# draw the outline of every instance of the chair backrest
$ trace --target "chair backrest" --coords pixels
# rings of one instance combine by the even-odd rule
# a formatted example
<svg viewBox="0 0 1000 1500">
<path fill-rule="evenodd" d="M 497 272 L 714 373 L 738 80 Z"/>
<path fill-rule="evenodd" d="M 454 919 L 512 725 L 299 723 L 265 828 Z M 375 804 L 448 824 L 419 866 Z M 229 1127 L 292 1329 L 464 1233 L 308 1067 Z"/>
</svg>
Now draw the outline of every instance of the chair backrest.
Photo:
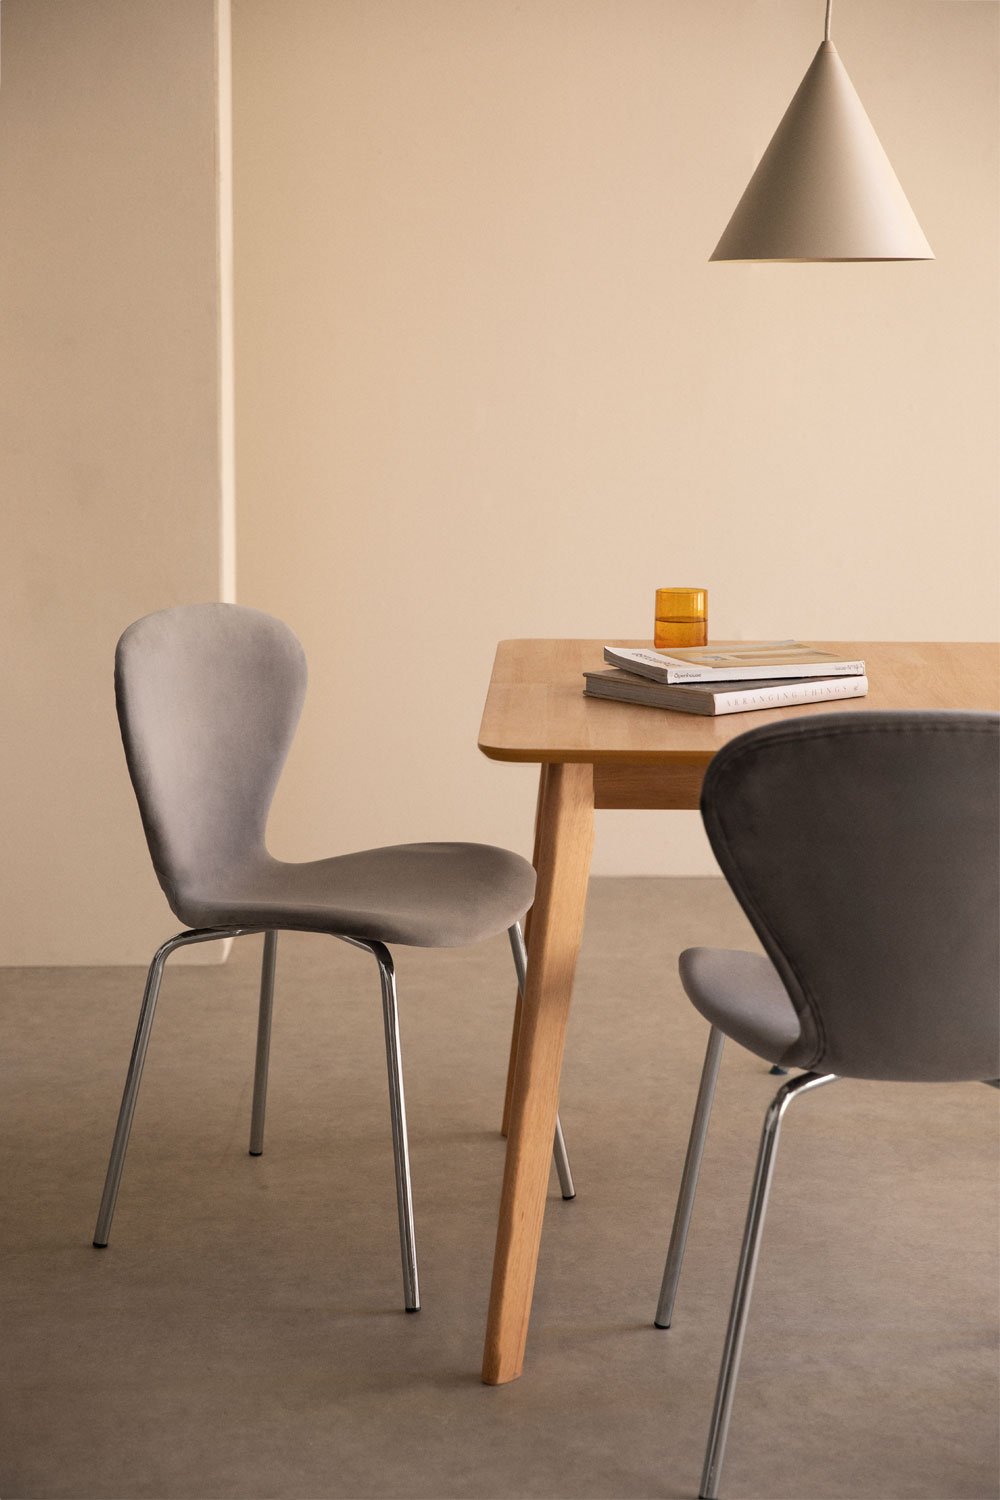
<svg viewBox="0 0 1000 1500">
<path fill-rule="evenodd" d="M 156 874 L 174 911 L 185 894 L 211 894 L 227 871 L 262 853 L 269 807 L 300 715 L 307 681 L 303 649 L 288 626 L 260 611 L 230 604 L 210 603 L 168 609 L 147 616 L 130 625 L 118 642 L 115 667 L 116 702 L 127 762 Z"/>
<path fill-rule="evenodd" d="M 709 767 L 702 793 L 702 816 L 718 863 L 779 972 L 799 1015 L 805 1044 L 796 1064 L 846 1076 L 917 1080 L 991 1079 L 998 1076 L 1000 993 L 1000 717 L 982 712 L 845 712 L 783 721 L 742 735 L 719 752 Z"/>
</svg>

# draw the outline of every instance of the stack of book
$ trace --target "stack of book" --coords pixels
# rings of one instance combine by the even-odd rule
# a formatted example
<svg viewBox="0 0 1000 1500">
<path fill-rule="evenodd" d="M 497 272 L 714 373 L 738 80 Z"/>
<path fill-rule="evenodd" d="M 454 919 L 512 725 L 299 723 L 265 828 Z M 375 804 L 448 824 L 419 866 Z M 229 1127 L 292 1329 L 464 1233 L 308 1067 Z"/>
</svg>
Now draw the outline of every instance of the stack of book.
<svg viewBox="0 0 1000 1500">
<path fill-rule="evenodd" d="M 738 712 L 778 708 L 865 696 L 869 688 L 863 660 L 840 657 L 793 640 L 773 642 L 719 642 L 702 647 L 665 650 L 605 646 L 604 657 L 611 669 L 585 673 L 584 695 L 710 716 Z"/>
</svg>

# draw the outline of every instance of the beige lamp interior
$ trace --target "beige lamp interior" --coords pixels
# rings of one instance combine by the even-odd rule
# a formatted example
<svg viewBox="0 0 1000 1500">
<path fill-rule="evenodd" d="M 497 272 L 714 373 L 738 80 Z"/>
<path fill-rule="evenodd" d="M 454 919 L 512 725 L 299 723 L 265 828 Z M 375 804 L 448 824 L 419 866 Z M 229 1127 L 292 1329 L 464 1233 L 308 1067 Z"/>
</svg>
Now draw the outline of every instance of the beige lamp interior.
<svg viewBox="0 0 1000 1500">
<path fill-rule="evenodd" d="M 827 6 L 827 34 L 793 98 L 710 259 L 714 261 L 861 261 L 934 259 L 933 253 L 907 200 L 892 167 L 830 38 Z"/>
</svg>

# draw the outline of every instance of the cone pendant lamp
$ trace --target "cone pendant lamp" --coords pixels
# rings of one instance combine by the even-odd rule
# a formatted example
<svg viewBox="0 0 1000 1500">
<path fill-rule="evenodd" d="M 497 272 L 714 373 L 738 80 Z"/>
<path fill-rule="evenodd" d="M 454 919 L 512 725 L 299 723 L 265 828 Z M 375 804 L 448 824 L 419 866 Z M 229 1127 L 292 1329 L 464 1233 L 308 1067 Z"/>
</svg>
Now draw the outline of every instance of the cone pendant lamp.
<svg viewBox="0 0 1000 1500">
<path fill-rule="evenodd" d="M 890 261 L 935 259 L 829 35 L 832 0 L 828 0 L 824 38 L 710 259 L 714 261 Z"/>
</svg>

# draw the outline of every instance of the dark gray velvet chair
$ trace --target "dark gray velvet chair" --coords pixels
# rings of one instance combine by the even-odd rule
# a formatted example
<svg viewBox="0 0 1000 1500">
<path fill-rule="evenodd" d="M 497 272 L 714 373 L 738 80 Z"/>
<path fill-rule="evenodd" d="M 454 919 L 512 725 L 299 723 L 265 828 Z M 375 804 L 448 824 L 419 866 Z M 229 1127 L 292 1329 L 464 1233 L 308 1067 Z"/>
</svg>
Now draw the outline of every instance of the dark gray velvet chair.
<svg viewBox="0 0 1000 1500">
<path fill-rule="evenodd" d="M 773 1065 L 806 1070 L 779 1089 L 766 1113 L 720 1372 L 700 1492 L 702 1500 L 716 1500 L 766 1207 L 782 1120 L 793 1099 L 842 1077 L 887 1081 L 994 1082 L 1000 1072 L 1000 878 L 997 871 L 1000 842 L 1000 719 L 991 713 L 931 712 L 833 714 L 779 721 L 734 739 L 711 761 L 700 806 L 714 854 L 768 955 L 699 948 L 681 954 L 680 973 L 687 994 L 711 1028 L 655 1322 L 662 1329 L 670 1326 L 724 1037 L 730 1037 Z"/>
<path fill-rule="evenodd" d="M 161 945 L 150 966 L 94 1238 L 99 1248 L 108 1241 L 163 968 L 169 953 L 186 944 L 264 932 L 264 947 L 249 1153 L 262 1154 L 277 932 L 285 928 L 332 935 L 372 954 L 380 973 L 406 1311 L 418 1310 L 419 1295 L 394 966 L 387 943 L 436 948 L 466 945 L 507 930 L 522 990 L 527 964 L 520 921 L 534 896 L 534 869 L 525 859 L 505 850 L 480 844 L 428 843 L 381 848 L 300 864 L 276 860 L 266 851 L 265 832 L 270 805 L 300 714 L 306 688 L 306 664 L 301 645 L 287 626 L 258 610 L 215 602 L 166 610 L 142 618 L 127 629 L 118 643 L 115 672 L 116 699 L 126 757 L 154 867 L 171 909 L 187 929 Z M 564 1198 L 575 1191 L 559 1124 L 554 1151 Z"/>
</svg>

